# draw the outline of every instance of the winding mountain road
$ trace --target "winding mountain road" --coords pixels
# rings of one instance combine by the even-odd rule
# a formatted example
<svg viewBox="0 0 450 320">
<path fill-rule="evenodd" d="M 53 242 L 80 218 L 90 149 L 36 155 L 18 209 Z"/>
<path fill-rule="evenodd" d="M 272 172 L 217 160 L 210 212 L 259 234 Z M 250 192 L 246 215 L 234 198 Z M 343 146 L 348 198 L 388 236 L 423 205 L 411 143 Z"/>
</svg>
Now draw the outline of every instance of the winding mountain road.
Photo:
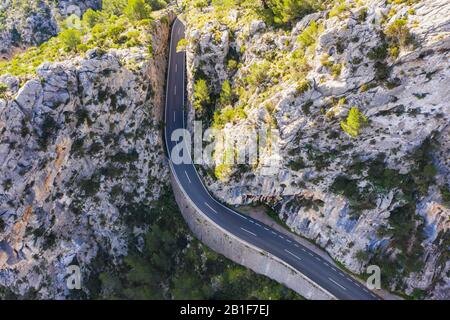
<svg viewBox="0 0 450 320">
<path fill-rule="evenodd" d="M 194 164 L 175 164 L 170 158 L 170 166 L 173 174 L 179 186 L 202 213 L 219 226 L 240 239 L 272 254 L 303 274 L 324 289 L 339 299 L 370 300 L 381 299 L 359 282 L 355 280 L 337 267 L 287 236 L 247 216 L 241 214 L 227 207 L 214 199 L 206 189 L 198 175 Z M 169 158 L 172 150 L 178 142 L 171 139 L 173 133 L 176 129 L 185 128 L 185 60 L 185 52 L 176 52 L 176 48 L 180 39 L 184 38 L 185 27 L 180 20 L 176 19 L 172 28 L 168 74 L 166 88 L 165 131 L 166 146 Z"/>
</svg>

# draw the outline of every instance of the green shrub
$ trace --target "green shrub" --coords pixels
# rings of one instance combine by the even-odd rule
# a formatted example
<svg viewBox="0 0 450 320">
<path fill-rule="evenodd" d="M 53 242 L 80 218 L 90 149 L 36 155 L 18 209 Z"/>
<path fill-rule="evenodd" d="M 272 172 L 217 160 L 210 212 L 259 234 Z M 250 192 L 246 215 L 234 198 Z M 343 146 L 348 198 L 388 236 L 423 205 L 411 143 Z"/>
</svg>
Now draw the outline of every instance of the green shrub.
<svg viewBox="0 0 450 320">
<path fill-rule="evenodd" d="M 382 44 L 376 47 L 370 49 L 367 55 L 368 58 L 372 60 L 385 60 L 387 56 L 388 52 L 388 46 L 386 43 L 382 43 Z"/>
<path fill-rule="evenodd" d="M 6 93 L 8 92 L 9 88 L 6 84 L 0 82 L 0 99 L 6 99 Z"/>
<path fill-rule="evenodd" d="M 393 46 L 389 48 L 389 55 L 393 58 L 397 58 L 399 55 L 399 47 L 397 46 Z"/>
<path fill-rule="evenodd" d="M 238 66 L 238 64 L 236 60 L 230 59 L 227 64 L 227 68 L 229 71 L 233 71 L 237 70 Z"/>
<path fill-rule="evenodd" d="M 330 59 L 330 55 L 326 53 L 324 54 L 320 57 L 320 61 L 321 65 L 327 67 L 327 68 L 332 67 L 333 63 Z"/>
<path fill-rule="evenodd" d="M 339 0 L 338 2 L 337 0 L 335 4 L 329 12 L 329 17 L 338 17 L 342 15 L 347 8 L 347 4 L 346 4 L 345 0 Z"/>
<path fill-rule="evenodd" d="M 128 1 L 126 0 L 103 0 L 102 3 L 102 11 L 106 13 L 112 15 L 119 16 L 123 13 Z"/>
<path fill-rule="evenodd" d="M 77 50 L 77 46 L 81 44 L 81 37 L 82 35 L 80 30 L 74 29 L 68 29 L 63 31 L 59 34 L 60 41 L 61 40 L 62 41 L 64 50 L 69 52 L 73 52 Z"/>
<path fill-rule="evenodd" d="M 360 91 L 361 92 L 365 92 L 369 90 L 370 89 L 377 87 L 377 84 L 374 82 L 370 83 L 366 83 L 362 85 L 361 84 Z"/>
<path fill-rule="evenodd" d="M 311 89 L 311 84 L 309 80 L 304 79 L 299 82 L 298 81 L 297 88 L 297 92 L 300 94 L 302 94 Z"/>
<path fill-rule="evenodd" d="M 124 9 L 124 14 L 131 20 L 137 21 L 146 19 L 150 18 L 151 11 L 151 7 L 143 0 L 128 0 L 128 2 L 125 8 Z"/>
<path fill-rule="evenodd" d="M 343 195 L 349 201 L 350 213 L 353 216 L 358 216 L 362 210 L 372 209 L 376 207 L 377 193 L 368 187 L 360 189 L 357 179 L 351 179 L 344 175 L 339 175 L 334 181 L 330 188 L 333 193 Z"/>
<path fill-rule="evenodd" d="M 321 8 L 321 1 L 315 0 L 267 0 L 264 1 L 271 10 L 273 14 L 273 19 L 276 24 L 287 24 L 306 15 L 314 12 Z"/>
<path fill-rule="evenodd" d="M 216 166 L 214 172 L 217 179 L 221 181 L 227 181 L 231 175 L 232 169 L 231 165 L 223 163 Z"/>
<path fill-rule="evenodd" d="M 93 196 L 98 193 L 98 192 L 100 188 L 100 181 L 99 177 L 95 175 L 88 179 L 84 179 L 79 182 L 80 190 L 86 194 L 84 195 L 89 197 Z"/>
<path fill-rule="evenodd" d="M 38 143 L 42 150 L 46 150 L 47 146 L 50 141 L 55 135 L 58 129 L 58 125 L 51 115 L 47 114 L 44 119 L 42 125 L 41 129 L 41 133 L 38 139 Z"/>
<path fill-rule="evenodd" d="M 148 1 L 153 11 L 154 10 L 159 10 L 164 8 L 167 7 L 167 2 L 163 0 L 150 0 Z"/>
<path fill-rule="evenodd" d="M 338 78 L 340 76 L 342 69 L 342 64 L 334 64 L 331 68 L 331 73 L 333 77 L 334 78 Z"/>
<path fill-rule="evenodd" d="M 206 80 L 202 79 L 200 79 L 195 82 L 194 87 L 194 98 L 193 105 L 195 109 L 196 110 L 202 112 L 207 105 L 211 102 L 210 97 L 210 93 Z"/>
<path fill-rule="evenodd" d="M 298 37 L 297 40 L 301 47 L 306 49 L 314 46 L 316 42 L 318 37 L 323 30 L 323 26 L 320 24 L 318 24 L 314 21 L 312 21 L 308 27 L 306 27 Z"/>
<path fill-rule="evenodd" d="M 444 186 L 440 189 L 442 197 L 442 198 L 445 203 L 450 204 L 450 188 L 448 186 Z"/>
<path fill-rule="evenodd" d="M 265 83 L 269 78 L 270 63 L 267 61 L 263 61 L 265 62 L 256 63 L 252 64 L 249 69 L 249 74 L 247 78 L 246 76 L 246 81 L 253 87 L 257 87 Z"/>
<path fill-rule="evenodd" d="M 221 107 L 227 106 L 232 104 L 232 97 L 233 99 L 232 89 L 229 81 L 227 80 L 226 79 L 222 85 L 222 90 L 219 99 L 219 103 Z"/>
<path fill-rule="evenodd" d="M 194 7 L 196 8 L 200 8 L 200 9 L 208 6 L 208 1 L 206 0 L 194 0 Z"/>
<path fill-rule="evenodd" d="M 102 16 L 100 12 L 92 10 L 90 7 L 84 14 L 83 17 L 83 22 L 90 28 L 94 27 L 102 18 Z"/>
<path fill-rule="evenodd" d="M 181 52 L 186 50 L 188 43 L 187 39 L 183 38 L 181 39 L 180 39 L 178 43 L 176 48 L 176 52 Z"/>
<path fill-rule="evenodd" d="M 357 260 L 364 263 L 364 262 L 368 261 L 369 257 L 369 255 L 367 251 L 363 250 L 360 250 L 356 252 L 355 257 Z"/>
<path fill-rule="evenodd" d="M 360 131 L 367 123 L 367 118 L 362 112 L 361 113 L 357 107 L 352 107 L 346 120 L 347 121 L 341 121 L 341 126 L 344 131 L 348 134 L 353 137 L 355 137 L 359 135 Z"/>
<path fill-rule="evenodd" d="M 364 7 L 362 8 L 357 12 L 358 14 L 358 19 L 360 23 L 364 22 L 367 18 L 368 12 L 367 14 L 368 8 Z"/>
<path fill-rule="evenodd" d="M 228 106 L 224 108 L 215 112 L 213 118 L 213 127 L 218 129 L 222 128 L 228 123 L 234 123 L 238 120 L 240 119 L 244 119 L 246 116 L 243 106 L 237 106 L 236 108 L 230 107 L 232 106 Z"/>
<path fill-rule="evenodd" d="M 401 47 L 406 45 L 410 43 L 411 39 L 411 35 L 409 29 L 407 25 L 408 21 L 405 19 L 397 19 L 394 21 L 385 28 L 384 32 L 386 36 L 393 40 L 401 46 Z"/>
</svg>

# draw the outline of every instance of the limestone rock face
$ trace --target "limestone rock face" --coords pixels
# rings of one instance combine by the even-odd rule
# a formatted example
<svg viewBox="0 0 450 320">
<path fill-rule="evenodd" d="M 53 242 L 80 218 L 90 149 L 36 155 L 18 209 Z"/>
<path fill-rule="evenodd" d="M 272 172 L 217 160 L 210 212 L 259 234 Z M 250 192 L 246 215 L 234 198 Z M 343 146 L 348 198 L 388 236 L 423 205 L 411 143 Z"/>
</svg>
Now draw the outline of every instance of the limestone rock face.
<svg viewBox="0 0 450 320">
<path fill-rule="evenodd" d="M 69 294 L 66 284 L 68 266 L 75 264 L 80 267 L 83 279 L 87 279 L 93 270 L 92 261 L 99 255 L 104 259 L 119 261 L 128 251 L 128 243 L 133 230 L 125 223 L 125 219 L 132 219 L 137 205 L 151 207 L 163 188 L 168 185 L 168 170 L 162 147 L 161 133 L 158 127 L 162 114 L 166 65 L 168 53 L 169 22 L 155 28 L 154 55 L 150 57 L 146 48 L 115 49 L 105 53 L 95 49 L 88 52 L 85 58 L 80 57 L 58 63 L 44 63 L 37 70 L 38 77 L 28 81 L 19 89 L 16 78 L 4 75 L 0 80 L 10 88 L 9 99 L 0 99 L 0 285 L 22 296 L 33 290 L 38 298 L 66 298 Z M 86 287 L 81 288 L 88 294 Z"/>
<path fill-rule="evenodd" d="M 239 12 L 232 12 L 231 16 L 198 24 L 194 14 L 188 16 L 188 60 L 191 97 L 196 76 L 202 75 L 209 80 L 211 91 L 219 95 L 223 81 L 230 80 L 235 96 L 232 108 L 244 108 L 245 116 L 229 121 L 223 129 L 237 141 L 236 154 L 245 151 L 245 128 L 273 127 L 279 132 L 278 162 L 269 159 L 272 155 L 266 150 L 260 150 L 259 163 L 249 166 L 233 166 L 226 181 L 205 175 L 209 189 L 220 199 L 231 205 L 264 203 L 270 206 L 293 231 L 314 241 L 353 272 L 363 273 L 368 265 L 376 264 L 381 267 L 385 288 L 436 298 L 450 298 L 449 262 L 448 258 L 449 242 L 450 192 L 449 157 L 450 129 L 450 27 L 449 2 L 444 0 L 425 0 L 409 4 L 388 4 L 384 1 L 363 1 L 360 7 L 348 5 L 345 11 L 337 15 L 319 12 L 306 16 L 288 31 L 267 26 L 257 19 L 239 25 Z M 297 68 L 288 68 L 293 63 L 290 54 L 302 46 L 300 38 L 314 22 L 318 27 L 314 45 L 307 47 L 305 63 Z M 398 19 L 406 19 L 410 37 L 408 45 L 394 47 L 392 39 L 385 35 L 387 27 Z M 351 107 L 356 107 L 367 119 L 367 123 L 354 138 L 343 131 L 341 123 L 345 122 Z M 256 65 L 267 68 L 259 85 L 248 84 Z M 210 166 L 208 172 L 213 172 L 226 150 L 217 143 L 215 165 Z M 231 58 L 239 63 L 236 71 L 227 67 Z M 290 75 L 301 69 L 305 69 L 301 80 Z M 264 163 L 273 164 L 272 171 L 268 174 Z M 224 108 L 217 102 L 216 111 Z"/>
<path fill-rule="evenodd" d="M 39 45 L 58 33 L 59 28 L 57 20 L 59 17 L 65 18 L 73 14 L 79 17 L 89 8 L 96 10 L 101 8 L 101 0 L 87 0 L 77 1 L 73 0 L 51 1 L 47 0 L 41 1 L 34 0 L 22 1 L 5 0 L 0 3 L 0 15 L 5 18 L 0 19 L 0 59 L 7 59 L 17 51 L 25 48 L 31 45 Z"/>
</svg>

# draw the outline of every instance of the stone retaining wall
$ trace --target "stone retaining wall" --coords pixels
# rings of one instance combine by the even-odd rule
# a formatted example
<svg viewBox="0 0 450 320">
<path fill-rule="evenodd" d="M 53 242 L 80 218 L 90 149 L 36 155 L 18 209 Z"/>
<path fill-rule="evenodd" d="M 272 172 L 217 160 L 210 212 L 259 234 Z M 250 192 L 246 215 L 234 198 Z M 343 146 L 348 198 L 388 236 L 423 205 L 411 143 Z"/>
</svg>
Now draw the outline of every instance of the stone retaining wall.
<svg viewBox="0 0 450 320">
<path fill-rule="evenodd" d="M 223 229 L 198 210 L 179 185 L 173 173 L 171 173 L 171 182 L 177 203 L 184 218 L 190 228 L 197 238 L 213 250 L 221 254 L 235 262 L 285 285 L 307 299 L 320 300 L 336 299 L 334 296 L 314 283 L 302 274 L 274 256 L 243 241 L 237 238 Z"/>
</svg>

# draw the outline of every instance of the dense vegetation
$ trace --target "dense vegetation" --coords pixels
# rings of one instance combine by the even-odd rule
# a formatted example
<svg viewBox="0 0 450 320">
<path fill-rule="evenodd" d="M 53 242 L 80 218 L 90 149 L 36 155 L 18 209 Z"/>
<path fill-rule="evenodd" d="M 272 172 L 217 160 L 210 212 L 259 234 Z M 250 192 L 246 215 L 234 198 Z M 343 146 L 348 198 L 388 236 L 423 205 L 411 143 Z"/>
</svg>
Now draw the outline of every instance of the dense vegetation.
<svg viewBox="0 0 450 320">
<path fill-rule="evenodd" d="M 9 61 L 0 62 L 0 74 L 10 73 L 23 78 L 28 78 L 34 76 L 36 68 L 45 61 L 62 61 L 71 57 L 83 55 L 88 49 L 99 48 L 104 51 L 113 48 L 120 48 L 143 47 L 148 48 L 150 55 L 152 51 L 150 30 L 151 32 L 152 9 L 160 9 L 166 5 L 165 1 L 159 0 L 146 1 L 142 0 L 104 0 L 102 11 L 87 10 L 81 19 L 74 15 L 70 16 L 60 23 L 61 32 L 57 36 L 37 47 L 33 47 L 21 54 L 15 56 Z"/>
<path fill-rule="evenodd" d="M 179 212 L 171 191 L 167 189 L 164 194 L 151 208 L 138 205 L 127 205 L 120 209 L 127 215 L 127 223 L 130 228 L 147 224 L 151 227 L 144 237 L 144 244 L 142 248 L 136 246 L 135 240 L 130 243 L 132 250 L 120 267 L 113 265 L 100 253 L 95 262 L 90 266 L 92 273 L 87 285 L 94 298 L 135 299 L 296 299 L 300 298 L 297 294 L 281 285 L 263 276 L 257 275 L 249 270 L 234 263 L 207 248 L 192 236 Z"/>
<path fill-rule="evenodd" d="M 363 258 L 373 264 L 382 266 L 382 281 L 384 286 L 388 288 L 391 284 L 398 285 L 409 273 L 420 271 L 423 265 L 423 248 L 421 243 L 424 239 L 423 228 L 423 219 L 416 214 L 416 204 L 419 199 L 427 194 L 429 188 L 435 181 L 436 169 L 432 161 L 432 153 L 435 141 L 431 140 L 427 140 L 408 157 L 412 164 L 410 172 L 403 174 L 396 170 L 387 168 L 385 162 L 385 157 L 382 153 L 378 158 L 365 162 L 355 159 L 345 175 L 339 176 L 332 185 L 331 191 L 343 195 L 349 200 L 351 213 L 357 219 L 363 210 L 374 208 L 378 198 L 390 192 L 394 192 L 398 205 L 390 212 L 389 225 L 380 229 L 378 234 L 380 238 L 391 238 L 389 247 L 380 246 Z M 364 187 L 360 187 L 361 181 L 370 181 Z M 404 289 L 397 286 L 397 290 Z"/>
</svg>

